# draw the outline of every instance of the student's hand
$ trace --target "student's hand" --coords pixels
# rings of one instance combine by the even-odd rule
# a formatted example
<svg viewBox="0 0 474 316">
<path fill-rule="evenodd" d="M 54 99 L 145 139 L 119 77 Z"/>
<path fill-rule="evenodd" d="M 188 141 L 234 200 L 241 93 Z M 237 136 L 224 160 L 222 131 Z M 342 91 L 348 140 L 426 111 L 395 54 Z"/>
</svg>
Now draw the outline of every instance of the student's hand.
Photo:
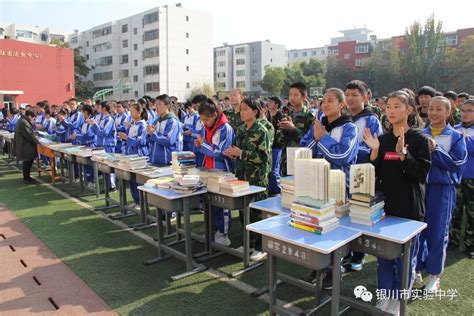
<svg viewBox="0 0 474 316">
<path fill-rule="evenodd" d="M 229 147 L 224 151 L 224 153 L 225 155 L 229 157 L 235 158 L 240 157 L 241 151 L 241 149 L 237 147 L 233 146 Z"/>
<path fill-rule="evenodd" d="M 290 131 L 295 129 L 295 126 L 292 121 L 290 117 L 286 118 L 284 118 L 278 123 L 278 127 L 284 130 L 288 130 Z"/>
<path fill-rule="evenodd" d="M 437 146 L 435 139 L 431 138 L 428 138 L 429 143 L 429 147 L 430 153 L 434 152 L 436 148 L 436 144 Z"/>
<path fill-rule="evenodd" d="M 129 127 L 131 126 L 131 123 L 129 122 L 123 122 L 123 126 L 128 128 Z"/>
<path fill-rule="evenodd" d="M 398 154 L 401 154 L 403 150 L 405 147 L 404 130 L 404 129 L 402 126 L 399 131 L 399 136 L 397 141 L 396 148 L 395 149 Z"/>
<path fill-rule="evenodd" d="M 183 135 L 188 136 L 189 136 L 193 133 L 191 132 L 193 131 L 187 130 L 183 132 Z"/>
<path fill-rule="evenodd" d="M 127 140 L 128 137 L 126 133 L 122 132 L 118 132 L 118 136 L 123 140 Z"/>
<path fill-rule="evenodd" d="M 58 114 L 57 117 L 60 122 L 62 122 L 64 120 L 64 116 L 62 114 Z"/>
<path fill-rule="evenodd" d="M 197 136 L 197 137 L 194 142 L 195 146 L 200 147 L 201 147 L 204 141 L 202 137 L 201 136 Z"/>
<path fill-rule="evenodd" d="M 78 136 L 74 133 L 70 135 L 70 138 L 73 140 L 75 140 L 77 137 Z"/>
<path fill-rule="evenodd" d="M 152 134 L 155 132 L 155 127 L 152 125 L 148 125 L 147 128 L 147 133 L 151 135 Z"/>
<path fill-rule="evenodd" d="M 375 133 L 372 135 L 370 131 L 370 129 L 366 128 L 364 133 L 363 138 L 364 141 L 370 149 L 374 150 L 378 150 L 380 146 L 380 145 L 377 134 Z"/>
<path fill-rule="evenodd" d="M 461 132 L 464 138 L 467 138 L 468 136 L 466 129 L 462 129 Z"/>
<path fill-rule="evenodd" d="M 94 119 L 88 119 L 87 122 L 89 125 L 94 125 L 95 123 Z"/>
<path fill-rule="evenodd" d="M 314 133 L 313 135 L 315 140 L 318 141 L 325 135 L 327 134 L 327 132 L 325 128 L 321 123 L 319 120 L 315 119 L 313 124 L 314 126 Z"/>
</svg>

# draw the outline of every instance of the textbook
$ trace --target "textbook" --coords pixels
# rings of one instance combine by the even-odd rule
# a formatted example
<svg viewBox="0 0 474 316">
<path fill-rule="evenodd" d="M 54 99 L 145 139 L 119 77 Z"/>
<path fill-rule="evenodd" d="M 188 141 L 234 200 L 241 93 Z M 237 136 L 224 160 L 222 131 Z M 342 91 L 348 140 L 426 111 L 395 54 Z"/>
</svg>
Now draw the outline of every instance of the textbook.
<svg viewBox="0 0 474 316">
<path fill-rule="evenodd" d="M 195 154 L 193 152 L 187 151 L 180 151 L 176 152 L 172 152 L 172 156 L 171 167 L 173 171 L 174 176 L 177 177 L 182 176 L 187 174 L 189 170 L 195 168 L 196 166 L 195 158 Z"/>
<path fill-rule="evenodd" d="M 330 198 L 335 200 L 337 204 L 345 204 L 346 202 L 346 177 L 345 173 L 341 170 L 330 170 L 329 177 L 329 196 Z"/>
<path fill-rule="evenodd" d="M 294 180 L 294 176 L 289 176 L 285 177 L 281 177 L 281 184 L 282 188 L 281 193 L 282 194 L 281 199 L 282 206 L 288 209 L 290 209 L 295 197 Z"/>
<path fill-rule="evenodd" d="M 236 180 L 231 180 L 233 181 L 229 181 L 220 183 L 220 192 L 232 193 L 243 192 L 250 190 L 250 186 L 248 181 Z"/>
<path fill-rule="evenodd" d="M 302 230 L 312 233 L 320 235 L 327 233 L 337 228 L 339 224 L 337 223 L 334 224 L 325 228 L 317 228 L 302 224 L 301 223 L 290 220 L 288 223 L 289 226 Z"/>
<path fill-rule="evenodd" d="M 359 164 L 351 165 L 350 170 L 350 193 L 353 194 L 357 193 L 366 194 L 371 196 L 375 196 L 375 167 L 369 163 Z"/>
<path fill-rule="evenodd" d="M 329 178 L 330 164 L 324 159 L 298 159 L 300 158 L 294 160 L 295 174 L 295 197 L 307 197 L 325 202 L 325 203 L 329 201 Z"/>
<path fill-rule="evenodd" d="M 144 186 L 152 188 L 163 188 L 168 189 L 170 188 L 172 183 L 174 180 L 174 178 L 170 177 L 160 177 L 162 178 L 153 179 L 149 179 L 144 185 Z"/>
<path fill-rule="evenodd" d="M 380 202 L 384 200 L 384 196 L 382 192 L 378 191 L 375 194 L 375 196 L 371 196 L 366 194 L 352 194 L 350 202 L 354 204 L 362 205 L 363 206 L 367 206 L 365 205 L 371 206 Z"/>
<path fill-rule="evenodd" d="M 351 204 L 350 207 L 350 211 L 352 212 L 371 213 L 377 212 L 379 210 L 383 208 L 385 204 L 384 201 L 382 201 L 378 203 L 371 206 L 364 206 L 357 204 Z"/>
<path fill-rule="evenodd" d="M 288 147 L 286 148 L 287 158 L 287 174 L 290 175 L 294 175 L 295 173 L 295 167 L 294 163 L 295 159 L 312 159 L 312 150 L 308 148 L 296 147 Z"/>
</svg>

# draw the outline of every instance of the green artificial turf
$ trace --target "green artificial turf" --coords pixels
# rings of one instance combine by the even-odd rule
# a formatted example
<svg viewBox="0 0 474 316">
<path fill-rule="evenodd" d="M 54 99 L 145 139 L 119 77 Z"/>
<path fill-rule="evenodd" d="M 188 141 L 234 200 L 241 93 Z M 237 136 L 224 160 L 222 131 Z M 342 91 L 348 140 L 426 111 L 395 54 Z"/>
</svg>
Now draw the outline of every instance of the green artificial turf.
<svg viewBox="0 0 474 316">
<path fill-rule="evenodd" d="M 181 315 L 185 314 L 202 315 L 250 315 L 267 314 L 267 304 L 226 283 L 214 278 L 209 273 L 202 273 L 174 282 L 168 278 L 185 271 L 184 263 L 174 258 L 153 266 L 144 266 L 142 262 L 156 256 L 156 248 L 143 240 L 107 221 L 93 211 L 86 209 L 43 186 L 22 184 L 20 172 L 13 169 L 0 158 L 0 200 L 9 208 L 62 260 L 102 298 L 114 309 L 121 314 L 154 315 Z M 464 315 L 471 314 L 474 305 L 472 279 L 474 272 L 473 262 L 457 251 L 449 251 L 445 272 L 442 279 L 442 289 L 456 289 L 458 297 L 451 301 L 447 298 L 426 301 L 422 300 L 411 302 L 408 310 L 410 315 L 442 315 L 457 313 Z M 376 262 L 374 257 L 368 255 L 363 271 L 343 276 L 342 294 L 353 297 L 353 288 L 362 284 L 375 294 L 376 276 Z M 283 283 L 277 290 L 278 298 L 304 309 L 312 307 L 314 300 L 310 293 Z M 228 255 L 224 255 L 207 262 L 209 267 L 227 273 L 243 268 L 240 259 Z M 258 268 L 236 278 L 258 289 L 265 284 L 265 268 Z M 279 260 L 278 270 L 308 280 L 311 271 Z M 235 247 L 239 246 L 241 241 L 241 228 L 237 212 L 234 212 L 231 238 Z M 196 213 L 192 216 L 193 232 L 203 232 L 202 215 Z M 91 196 L 80 199 L 93 207 L 103 206 L 103 200 Z M 77 192 L 79 187 L 56 183 L 56 187 L 68 192 Z M 136 216 L 122 220 L 127 224 L 138 223 L 140 219 Z M 156 235 L 156 228 L 149 228 L 141 231 L 152 237 Z M 202 244 L 193 242 L 194 251 L 202 251 Z M 363 315 L 363 313 L 351 310 L 346 315 Z M 42 179 L 49 183 L 49 177 L 43 173 Z M 321 314 L 326 315 L 330 311 L 326 307 Z M 111 195 L 118 200 L 118 192 Z M 106 213 L 114 213 L 116 209 Z"/>
</svg>

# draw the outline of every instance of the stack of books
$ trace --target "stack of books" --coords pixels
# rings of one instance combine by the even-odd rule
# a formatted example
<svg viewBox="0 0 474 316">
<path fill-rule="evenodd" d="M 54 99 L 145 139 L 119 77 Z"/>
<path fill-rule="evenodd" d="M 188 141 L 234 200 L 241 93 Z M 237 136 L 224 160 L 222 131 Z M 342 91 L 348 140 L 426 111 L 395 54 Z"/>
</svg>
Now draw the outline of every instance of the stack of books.
<svg viewBox="0 0 474 316">
<path fill-rule="evenodd" d="M 385 218 L 384 205 L 384 196 L 378 191 L 375 196 L 371 196 L 367 194 L 352 194 L 352 197 L 350 201 L 350 216 L 351 222 L 366 225 L 372 226 Z"/>
<path fill-rule="evenodd" d="M 120 157 L 120 159 L 117 165 L 118 168 L 129 170 L 135 170 L 147 168 L 149 159 L 148 156 L 147 156 L 129 155 L 131 156 L 124 156 Z"/>
<path fill-rule="evenodd" d="M 288 209 L 290 209 L 292 205 L 295 195 L 295 181 L 294 176 L 286 176 L 288 177 L 283 177 L 281 178 L 282 194 L 282 206 Z"/>
<path fill-rule="evenodd" d="M 228 193 L 232 194 L 237 193 L 248 191 L 250 190 L 250 186 L 248 181 L 238 180 L 231 180 L 233 181 L 229 181 L 221 183 L 220 184 L 220 192 L 224 193 Z"/>
<path fill-rule="evenodd" d="M 186 174 L 191 169 L 196 167 L 196 162 L 194 153 L 190 151 L 183 151 L 179 152 L 172 152 L 172 160 L 171 164 L 174 176 L 182 176 Z"/>
<path fill-rule="evenodd" d="M 174 178 L 170 177 L 160 177 L 162 178 L 150 179 L 144 184 L 145 187 L 154 188 L 166 189 L 170 189 L 173 184 Z"/>
<path fill-rule="evenodd" d="M 384 219 L 385 215 L 384 208 L 384 197 L 382 193 L 375 191 L 375 167 L 371 164 L 359 164 L 351 166 L 350 175 L 350 192 L 352 195 L 350 202 L 350 216 L 351 222 L 371 226 Z"/>
<path fill-rule="evenodd" d="M 181 186 L 190 187 L 196 186 L 200 184 L 200 179 L 199 175 L 184 175 L 183 177 L 179 178 L 178 182 Z"/>
<path fill-rule="evenodd" d="M 235 176 L 235 175 L 229 172 L 225 172 L 221 171 L 219 172 L 211 173 L 208 175 L 206 184 L 209 191 L 218 192 L 220 191 L 220 184 L 226 182 L 231 181 L 238 180 Z"/>
<path fill-rule="evenodd" d="M 335 211 L 335 205 L 334 201 L 326 203 L 307 197 L 296 197 L 291 207 L 289 226 L 319 235 L 327 233 L 333 230 L 339 226 L 339 220 L 336 216 Z"/>
</svg>

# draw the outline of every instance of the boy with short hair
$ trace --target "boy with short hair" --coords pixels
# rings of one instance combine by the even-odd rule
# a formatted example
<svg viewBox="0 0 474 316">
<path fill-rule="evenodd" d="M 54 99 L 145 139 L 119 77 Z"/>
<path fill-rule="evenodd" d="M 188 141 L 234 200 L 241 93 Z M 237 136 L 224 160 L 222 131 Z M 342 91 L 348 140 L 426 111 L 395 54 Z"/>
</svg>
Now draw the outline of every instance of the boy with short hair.
<svg viewBox="0 0 474 316">
<path fill-rule="evenodd" d="M 419 110 L 419 114 L 425 124 L 428 123 L 428 109 L 429 103 L 431 99 L 432 98 L 436 96 L 436 92 L 435 89 L 429 86 L 422 86 L 424 87 L 420 88 L 417 95 L 418 101 L 420 105 Z"/>
</svg>

